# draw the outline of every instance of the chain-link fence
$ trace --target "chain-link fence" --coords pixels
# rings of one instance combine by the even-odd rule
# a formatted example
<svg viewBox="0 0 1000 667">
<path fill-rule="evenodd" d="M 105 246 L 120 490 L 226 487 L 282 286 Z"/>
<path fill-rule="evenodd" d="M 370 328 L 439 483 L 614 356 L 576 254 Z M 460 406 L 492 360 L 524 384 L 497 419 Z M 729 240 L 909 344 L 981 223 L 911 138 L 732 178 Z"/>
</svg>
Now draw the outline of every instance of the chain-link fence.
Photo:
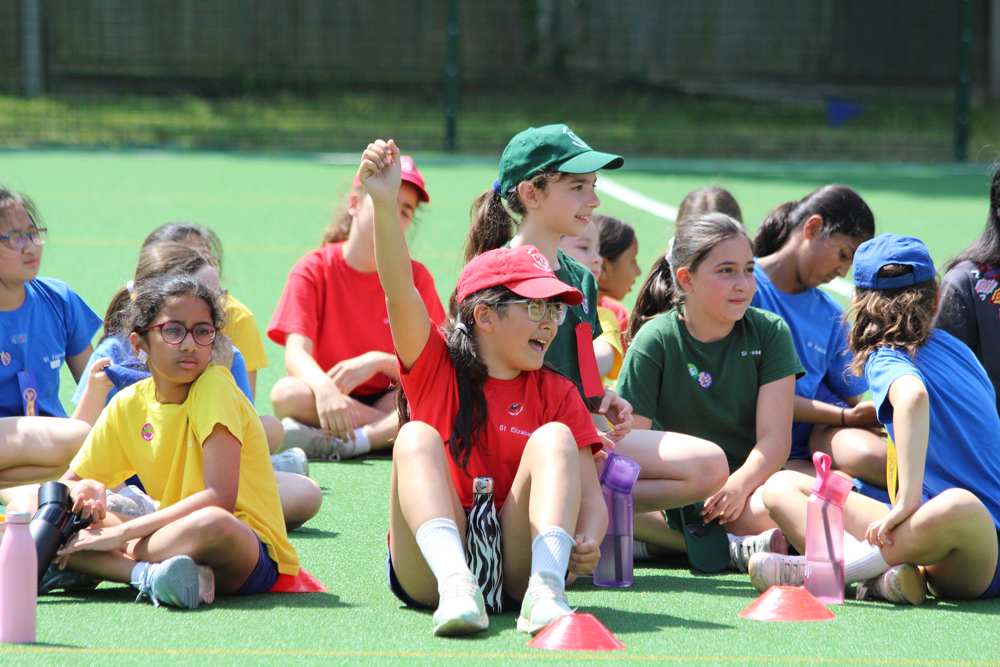
<svg viewBox="0 0 1000 667">
<path fill-rule="evenodd" d="M 0 0 L 0 143 L 5 145 L 168 146 L 305 151 L 354 150 L 373 135 L 392 133 L 414 149 L 439 149 L 449 144 L 447 109 L 457 111 L 453 144 L 460 151 L 494 150 L 528 124 L 567 121 L 607 150 L 657 155 L 929 160 L 950 159 L 955 133 L 956 97 L 963 67 L 974 76 L 965 86 L 990 97 L 989 47 L 993 0 L 801 0 L 463 0 Z M 971 31 L 962 39 L 963 20 Z"/>
</svg>

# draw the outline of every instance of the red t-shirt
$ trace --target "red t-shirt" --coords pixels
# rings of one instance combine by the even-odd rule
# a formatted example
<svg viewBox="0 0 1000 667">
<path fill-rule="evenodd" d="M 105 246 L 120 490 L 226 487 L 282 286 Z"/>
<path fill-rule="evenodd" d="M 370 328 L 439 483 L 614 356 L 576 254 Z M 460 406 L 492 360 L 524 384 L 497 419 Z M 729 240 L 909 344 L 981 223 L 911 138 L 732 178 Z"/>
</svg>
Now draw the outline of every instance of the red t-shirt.
<svg viewBox="0 0 1000 667">
<path fill-rule="evenodd" d="M 325 245 L 301 258 L 292 269 L 267 331 L 269 338 L 279 345 L 285 345 L 287 333 L 303 334 L 313 342 L 313 358 L 325 372 L 341 361 L 353 358 L 370 351 L 394 352 L 384 293 L 377 273 L 361 273 L 350 267 L 343 257 L 343 243 Z M 414 283 L 422 297 L 432 321 L 437 325 L 443 323 L 445 315 L 431 275 L 422 264 L 412 261 Z M 354 390 L 353 394 L 370 395 L 384 391 L 390 387 L 390 377 L 380 373 Z"/>
<path fill-rule="evenodd" d="M 606 296 L 600 298 L 598 305 L 611 311 L 615 314 L 619 325 L 619 333 L 624 334 L 628 329 L 628 312 L 625 306 Z M 624 350 L 627 350 L 627 346 L 623 338 L 622 342 Z"/>
<path fill-rule="evenodd" d="M 529 436 L 540 426 L 553 422 L 563 423 L 570 428 L 580 449 L 591 445 L 596 453 L 600 448 L 601 442 L 589 413 L 574 384 L 557 373 L 543 369 L 538 371 L 523 372 L 513 380 L 488 378 L 483 391 L 488 403 L 486 427 L 482 430 L 486 440 L 472 449 L 466 473 L 449 458 L 453 483 L 464 508 L 471 509 L 473 500 L 472 479 L 478 476 L 492 477 L 494 481 L 494 500 L 499 510 L 510 490 Z M 417 361 L 407 373 L 400 367 L 401 382 L 408 400 L 411 420 L 427 423 L 438 431 L 447 446 L 458 409 L 458 392 L 455 368 L 448 354 L 443 334 L 435 327 Z"/>
</svg>

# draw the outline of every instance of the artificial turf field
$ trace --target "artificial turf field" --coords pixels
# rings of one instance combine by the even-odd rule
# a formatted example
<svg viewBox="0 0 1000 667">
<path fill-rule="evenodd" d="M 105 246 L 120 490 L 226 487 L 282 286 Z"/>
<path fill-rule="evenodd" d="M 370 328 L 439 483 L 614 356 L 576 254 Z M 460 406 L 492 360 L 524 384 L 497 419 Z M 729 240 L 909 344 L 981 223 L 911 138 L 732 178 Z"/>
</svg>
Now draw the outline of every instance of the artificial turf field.
<svg viewBox="0 0 1000 667">
<path fill-rule="evenodd" d="M 836 621 L 804 624 L 751 622 L 736 615 L 758 596 L 745 575 L 695 576 L 676 561 L 655 561 L 637 568 L 634 588 L 601 590 L 582 580 L 569 590 L 570 603 L 598 617 L 628 648 L 617 653 L 555 653 L 528 649 L 526 636 L 516 632 L 514 615 L 492 617 L 490 630 L 464 639 L 437 639 L 430 634 L 430 613 L 405 610 L 385 586 L 388 460 L 311 464 L 310 473 L 325 489 L 324 507 L 316 518 L 290 536 L 304 566 L 331 589 L 324 594 L 270 594 L 247 598 L 224 598 L 190 613 L 135 602 L 133 589 L 107 583 L 88 596 L 57 595 L 40 598 L 37 646 L 0 648 L 0 665 L 39 664 L 107 665 L 262 664 L 522 664 L 533 661 L 713 664 L 845 664 L 1000 665 L 1000 602 L 928 602 L 918 609 L 855 601 L 833 608 Z M 155 226 L 171 220 L 192 220 L 215 228 L 225 247 L 223 285 L 251 308 L 263 333 L 293 262 L 316 245 L 331 211 L 349 185 L 355 168 L 310 160 L 231 155 L 227 154 L 0 152 L 0 179 L 34 197 L 50 231 L 40 273 L 64 279 L 101 315 L 115 290 L 131 277 L 141 241 Z M 711 183 L 728 188 L 740 202 L 749 228 L 753 229 L 771 207 L 834 181 L 856 188 L 875 211 L 878 229 L 923 237 L 939 264 L 981 230 L 988 210 L 989 175 L 986 168 L 646 161 L 641 169 L 610 174 L 617 183 L 674 207 L 688 191 Z M 430 268 L 443 299 L 454 285 L 471 200 L 494 181 L 497 163 L 488 159 L 458 161 L 417 155 L 432 201 L 419 212 L 411 244 L 413 255 Z M 655 215 L 604 195 L 601 211 L 633 223 L 640 239 L 639 262 L 645 271 L 665 246 L 673 226 Z M 267 341 L 270 366 L 258 373 L 258 411 L 269 414 L 268 390 L 284 372 L 281 348 Z M 65 372 L 62 396 L 68 408 L 73 380 Z"/>
</svg>

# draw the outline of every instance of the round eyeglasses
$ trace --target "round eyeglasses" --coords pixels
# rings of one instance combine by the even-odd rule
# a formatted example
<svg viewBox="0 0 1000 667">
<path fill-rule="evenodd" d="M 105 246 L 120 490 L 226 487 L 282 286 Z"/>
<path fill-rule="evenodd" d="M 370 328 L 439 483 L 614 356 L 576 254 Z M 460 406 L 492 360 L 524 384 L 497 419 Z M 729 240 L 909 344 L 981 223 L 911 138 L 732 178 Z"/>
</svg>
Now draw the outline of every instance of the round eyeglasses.
<svg viewBox="0 0 1000 667">
<path fill-rule="evenodd" d="M 528 313 L 529 317 L 532 321 L 539 322 L 543 320 L 547 311 L 550 313 L 552 318 L 556 325 L 561 325 L 565 320 L 568 308 L 564 302 L 541 299 L 522 299 L 505 301 L 506 304 L 526 304 L 528 308 Z"/>
<path fill-rule="evenodd" d="M 23 250 L 29 238 L 34 245 L 39 246 L 43 245 L 46 241 L 47 237 L 47 228 L 39 228 L 29 232 L 18 232 L 4 236 L 0 236 L 0 240 L 4 241 L 11 250 Z"/>
<path fill-rule="evenodd" d="M 181 322 L 169 321 L 160 324 L 151 326 L 141 330 L 143 332 L 153 329 L 159 329 L 162 338 L 165 343 L 173 345 L 180 345 L 190 332 L 195 343 L 201 346 L 210 346 L 214 341 L 219 329 L 213 325 L 205 323 L 200 323 L 191 328 L 187 328 Z"/>
</svg>

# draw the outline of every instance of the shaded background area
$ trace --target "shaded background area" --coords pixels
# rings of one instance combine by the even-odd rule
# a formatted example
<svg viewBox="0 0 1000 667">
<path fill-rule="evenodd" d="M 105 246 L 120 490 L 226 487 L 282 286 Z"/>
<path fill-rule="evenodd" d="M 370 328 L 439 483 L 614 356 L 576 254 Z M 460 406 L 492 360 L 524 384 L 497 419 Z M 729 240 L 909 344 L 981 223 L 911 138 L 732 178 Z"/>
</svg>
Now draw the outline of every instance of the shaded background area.
<svg viewBox="0 0 1000 667">
<path fill-rule="evenodd" d="M 166 147 L 318 152 L 356 150 L 374 136 L 390 133 L 415 149 L 498 152 L 511 135 L 528 125 L 564 121 L 601 148 L 637 155 L 903 161 L 955 160 L 959 130 L 973 129 L 968 154 L 979 160 L 1000 134 L 1000 109 L 991 101 L 1000 97 L 1000 3 L 995 0 L 804 0 L 796 4 L 772 0 L 381 0 L 11 0 L 0 0 L 0 144 L 10 146 Z"/>
</svg>

